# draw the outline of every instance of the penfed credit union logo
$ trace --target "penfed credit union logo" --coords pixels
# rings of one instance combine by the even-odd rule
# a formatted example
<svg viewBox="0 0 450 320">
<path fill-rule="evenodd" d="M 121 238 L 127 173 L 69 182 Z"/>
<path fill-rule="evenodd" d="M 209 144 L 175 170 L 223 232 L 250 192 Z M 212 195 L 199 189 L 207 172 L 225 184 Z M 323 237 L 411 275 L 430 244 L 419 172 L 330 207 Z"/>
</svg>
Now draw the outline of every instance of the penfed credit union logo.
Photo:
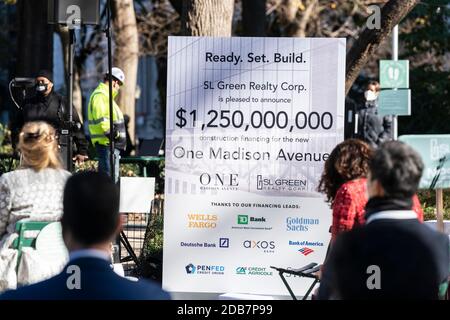
<svg viewBox="0 0 450 320">
<path fill-rule="evenodd" d="M 191 263 L 187 265 L 186 264 L 185 269 L 187 274 L 191 274 L 212 275 L 223 275 L 225 271 L 225 267 L 224 266 L 216 265 L 195 265 Z"/>
<path fill-rule="evenodd" d="M 315 226 L 319 225 L 320 221 L 320 220 L 316 218 L 294 217 L 287 217 L 286 220 L 286 231 L 297 232 L 305 232 L 310 231 L 313 226 Z"/>
<path fill-rule="evenodd" d="M 256 183 L 257 185 L 257 190 L 261 190 L 284 191 L 306 191 L 308 184 L 306 179 L 298 179 L 278 178 L 276 179 L 265 177 L 262 175 L 257 175 Z"/>
<path fill-rule="evenodd" d="M 188 228 L 197 229 L 213 229 L 217 227 L 218 216 L 214 214 L 207 214 L 189 213 L 188 215 L 187 213 L 188 224 Z"/>
</svg>

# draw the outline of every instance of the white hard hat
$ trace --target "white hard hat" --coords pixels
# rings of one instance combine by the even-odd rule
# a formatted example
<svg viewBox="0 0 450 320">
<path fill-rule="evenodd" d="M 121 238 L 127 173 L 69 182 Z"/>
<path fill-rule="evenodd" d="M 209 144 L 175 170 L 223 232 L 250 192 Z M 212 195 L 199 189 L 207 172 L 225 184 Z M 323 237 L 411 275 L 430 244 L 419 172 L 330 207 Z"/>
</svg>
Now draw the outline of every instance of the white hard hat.
<svg viewBox="0 0 450 320">
<path fill-rule="evenodd" d="M 123 71 L 120 68 L 114 67 L 112 69 L 112 76 L 118 80 L 123 84 L 125 80 L 125 75 Z M 109 73 L 108 71 L 107 76 Z"/>
</svg>

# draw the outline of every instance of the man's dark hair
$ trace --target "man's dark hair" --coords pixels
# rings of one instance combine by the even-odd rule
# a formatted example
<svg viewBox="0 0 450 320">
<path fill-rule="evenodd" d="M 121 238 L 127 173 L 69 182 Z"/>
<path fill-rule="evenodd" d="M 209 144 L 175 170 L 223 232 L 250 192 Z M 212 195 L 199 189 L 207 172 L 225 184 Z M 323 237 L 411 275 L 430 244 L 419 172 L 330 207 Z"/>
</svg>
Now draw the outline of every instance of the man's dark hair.
<svg viewBox="0 0 450 320">
<path fill-rule="evenodd" d="M 387 197 L 411 198 L 417 192 L 424 166 L 420 156 L 414 149 L 402 142 L 398 141 L 390 141 L 382 144 L 376 151 L 369 164 L 370 171 L 372 180 L 378 180 L 385 191 Z"/>
<path fill-rule="evenodd" d="M 119 204 L 120 198 L 118 189 L 109 176 L 103 173 L 91 172 L 83 172 L 75 174 L 69 178 L 65 187 L 63 203 L 64 207 L 64 211 L 61 222 L 64 232 L 69 231 L 77 242 L 87 246 L 104 242 L 113 237 L 118 225 L 119 209 Z"/>
</svg>

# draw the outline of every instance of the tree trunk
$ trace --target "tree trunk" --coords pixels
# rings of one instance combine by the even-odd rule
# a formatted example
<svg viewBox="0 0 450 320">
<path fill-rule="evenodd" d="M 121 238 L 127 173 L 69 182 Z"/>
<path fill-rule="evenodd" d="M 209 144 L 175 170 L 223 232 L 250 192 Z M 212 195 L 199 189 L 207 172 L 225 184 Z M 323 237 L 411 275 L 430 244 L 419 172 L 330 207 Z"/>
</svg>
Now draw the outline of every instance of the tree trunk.
<svg viewBox="0 0 450 320">
<path fill-rule="evenodd" d="M 382 8 L 381 15 L 381 29 L 371 29 L 365 28 L 347 54 L 346 71 L 346 93 L 348 93 L 361 70 L 383 41 L 390 35 L 391 31 L 395 25 L 399 24 L 402 19 L 421 1 L 419 0 L 391 0 Z"/>
<path fill-rule="evenodd" d="M 182 22 L 183 34 L 187 36 L 206 36 L 227 37 L 231 36 L 232 28 L 232 22 L 234 7 L 234 0 L 187 0 L 183 2 L 183 9 Z"/>
<path fill-rule="evenodd" d="M 53 70 L 53 26 L 47 23 L 47 0 L 19 0 L 17 4 L 19 29 L 18 27 L 18 58 L 16 68 L 16 76 L 29 77 L 34 77 L 40 69 L 44 69 Z"/>
<path fill-rule="evenodd" d="M 70 42 L 69 33 L 69 29 L 66 27 L 62 27 L 58 25 L 56 28 L 56 30 L 61 39 L 62 51 L 64 63 L 64 72 L 65 76 L 66 92 L 68 92 L 69 81 L 68 77 L 69 53 L 69 40 Z M 73 104 L 79 115 L 81 121 L 83 122 L 82 95 L 81 86 L 80 79 L 81 81 L 80 71 L 81 67 L 80 67 L 75 58 L 74 69 L 74 76 L 73 99 Z"/>
<path fill-rule="evenodd" d="M 283 0 L 282 5 L 282 21 L 287 24 L 287 35 L 293 37 L 306 37 L 306 31 L 308 24 L 315 13 L 319 3 L 318 0 L 313 0 L 305 1 L 304 6 L 301 17 L 297 18 L 297 15 L 300 10 L 299 2 L 295 0 Z"/>
<path fill-rule="evenodd" d="M 243 36 L 258 36 L 262 37 L 266 35 L 266 0 L 242 0 L 242 5 L 243 13 L 242 11 L 243 29 Z"/>
<path fill-rule="evenodd" d="M 138 33 L 134 8 L 133 0 L 117 0 L 113 1 L 114 19 L 113 21 L 114 25 L 115 51 L 114 56 L 114 66 L 121 68 L 124 72 L 126 77 L 124 85 L 121 89 L 118 99 L 118 104 L 126 115 L 130 116 L 129 131 L 131 140 L 135 144 L 135 106 L 139 51 L 139 44 Z"/>
<path fill-rule="evenodd" d="M 81 75 L 80 68 L 81 67 L 78 66 L 74 67 L 74 77 L 73 98 L 73 103 L 75 107 L 75 108 L 78 113 L 81 123 L 83 123 L 83 107 L 82 109 L 83 103 L 83 99 L 81 85 Z"/>
</svg>

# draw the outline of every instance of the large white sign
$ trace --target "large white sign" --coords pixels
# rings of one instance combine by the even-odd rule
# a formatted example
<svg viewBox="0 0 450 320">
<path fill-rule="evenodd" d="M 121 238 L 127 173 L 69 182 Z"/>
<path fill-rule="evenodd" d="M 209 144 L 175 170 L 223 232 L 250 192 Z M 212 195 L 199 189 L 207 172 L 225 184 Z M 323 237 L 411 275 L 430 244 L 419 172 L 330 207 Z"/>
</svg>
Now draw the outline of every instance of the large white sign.
<svg viewBox="0 0 450 320">
<path fill-rule="evenodd" d="M 322 196 L 316 192 L 324 162 L 335 145 L 343 139 L 344 123 L 345 39 L 169 37 L 168 58 L 166 168 L 165 189 L 164 250 L 163 288 L 173 292 L 226 292 L 283 295 L 289 294 L 278 275 L 270 266 L 297 268 L 312 262 L 323 263 L 330 237 L 331 213 Z M 287 277 L 296 295 L 303 295 L 312 279 Z"/>
</svg>

